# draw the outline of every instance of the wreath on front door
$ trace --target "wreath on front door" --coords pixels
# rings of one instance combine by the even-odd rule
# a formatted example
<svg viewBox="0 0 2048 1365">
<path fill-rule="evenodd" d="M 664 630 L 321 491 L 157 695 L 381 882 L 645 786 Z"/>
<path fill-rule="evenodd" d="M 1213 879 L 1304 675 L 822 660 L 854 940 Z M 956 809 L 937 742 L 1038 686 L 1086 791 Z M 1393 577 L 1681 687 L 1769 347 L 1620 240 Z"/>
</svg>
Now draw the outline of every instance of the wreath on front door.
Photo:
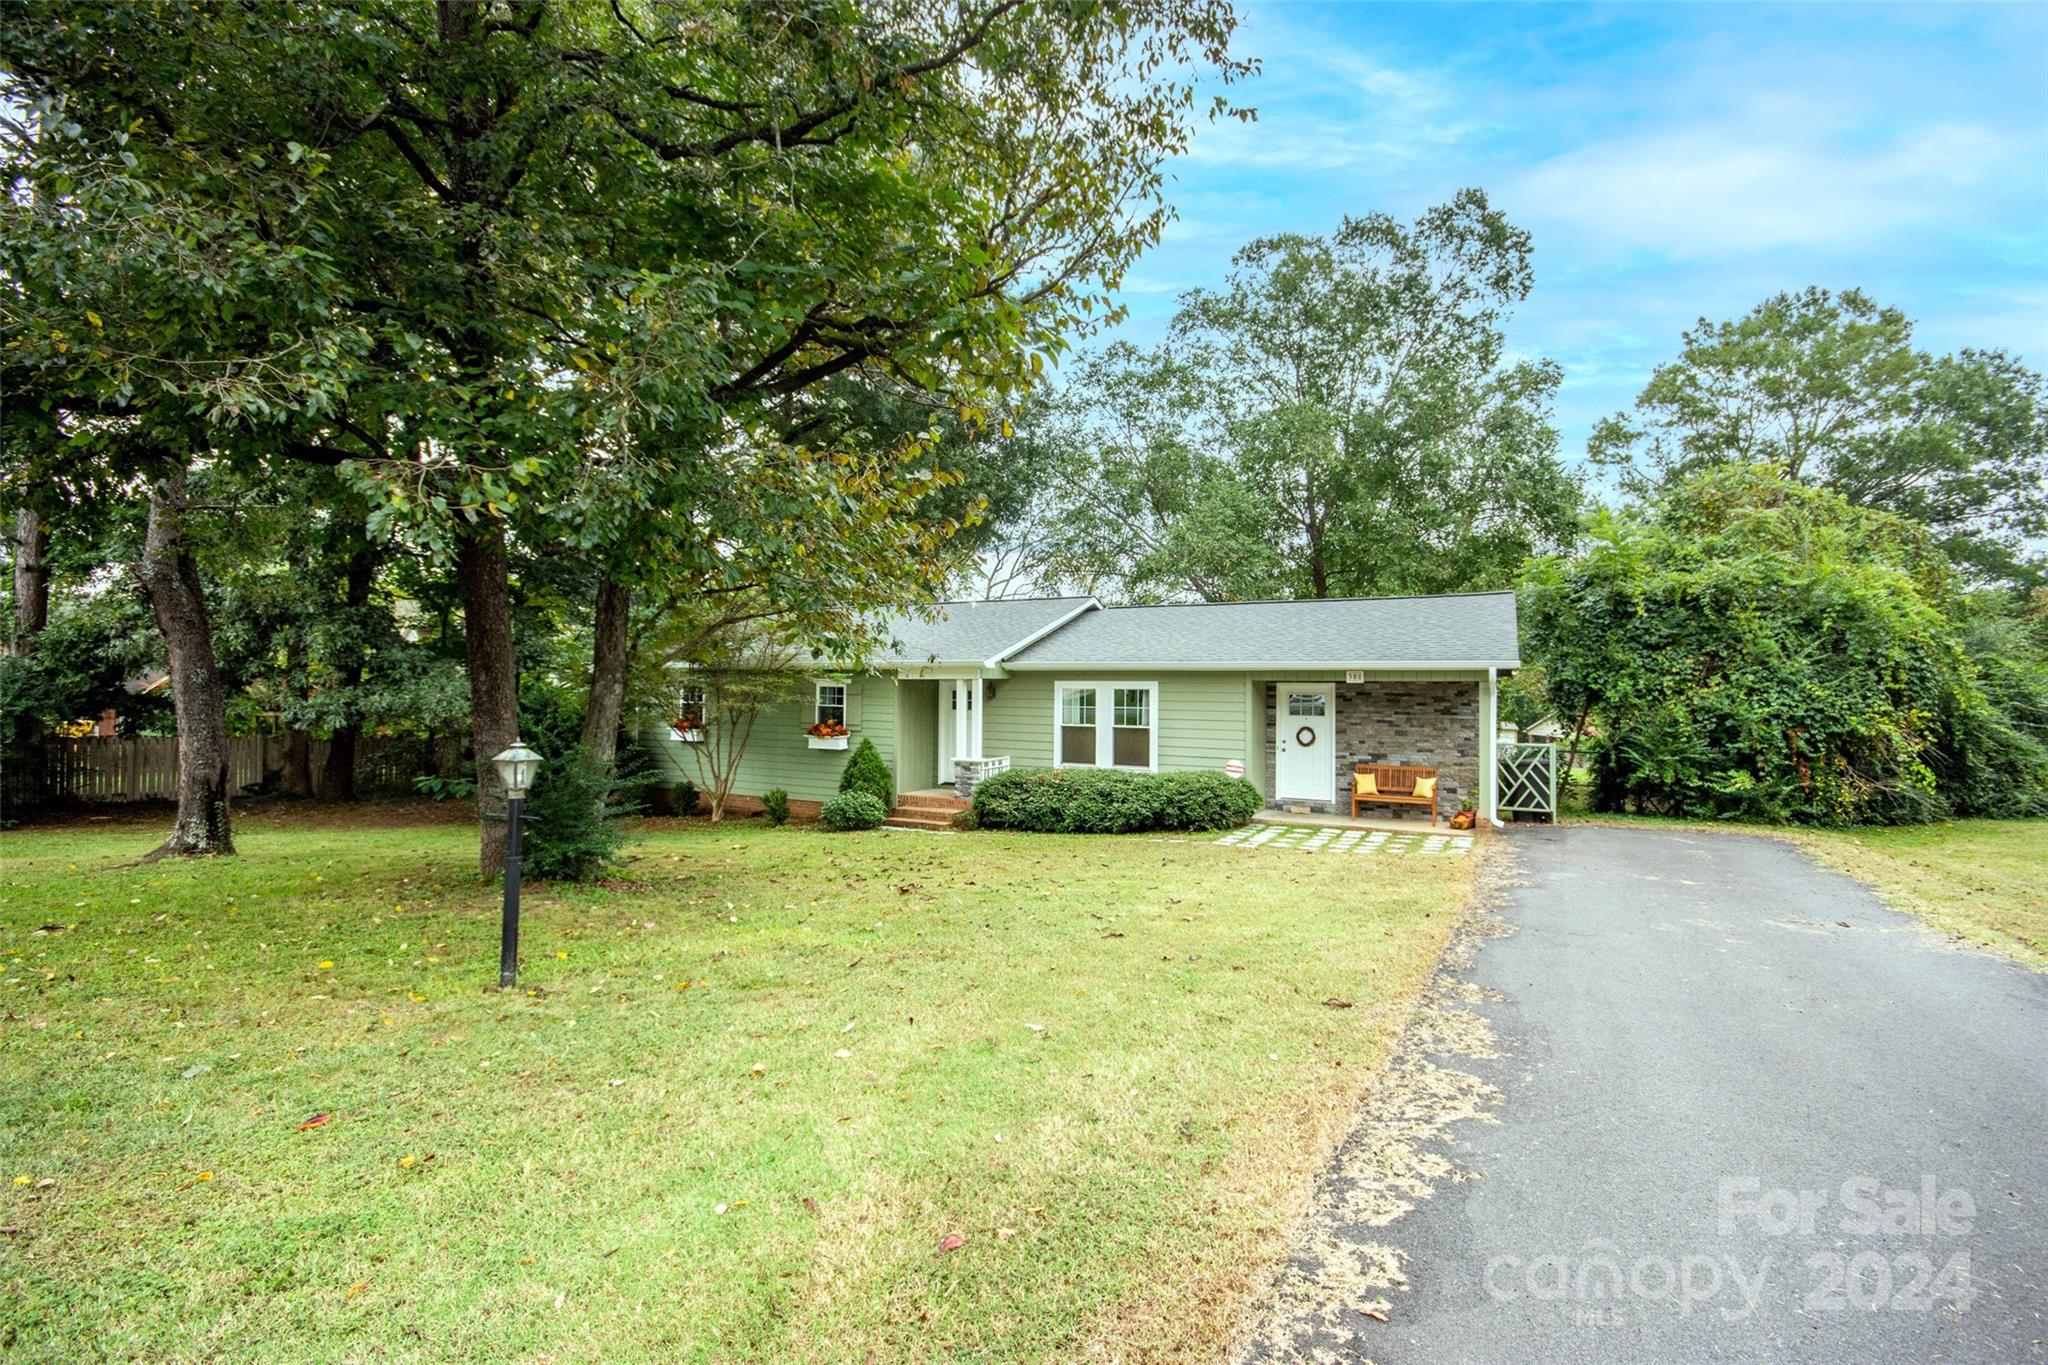
<svg viewBox="0 0 2048 1365">
<path fill-rule="evenodd" d="M 1316 735 L 1313 728 L 1304 725 L 1298 729 L 1296 737 L 1299 747 L 1312 747 L 1315 741 Z"/>
</svg>

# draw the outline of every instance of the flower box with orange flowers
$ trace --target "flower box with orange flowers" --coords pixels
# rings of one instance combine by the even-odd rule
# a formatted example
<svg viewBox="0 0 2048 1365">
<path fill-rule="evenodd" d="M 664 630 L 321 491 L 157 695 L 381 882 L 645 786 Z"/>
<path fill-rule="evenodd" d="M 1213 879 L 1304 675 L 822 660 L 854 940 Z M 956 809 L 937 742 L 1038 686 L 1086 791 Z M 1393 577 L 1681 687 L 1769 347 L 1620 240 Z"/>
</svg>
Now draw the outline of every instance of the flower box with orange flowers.
<svg viewBox="0 0 2048 1365">
<path fill-rule="evenodd" d="M 843 722 L 835 720 L 824 720 L 807 727 L 806 732 L 809 748 L 843 750 L 847 747 L 849 731 Z"/>
</svg>

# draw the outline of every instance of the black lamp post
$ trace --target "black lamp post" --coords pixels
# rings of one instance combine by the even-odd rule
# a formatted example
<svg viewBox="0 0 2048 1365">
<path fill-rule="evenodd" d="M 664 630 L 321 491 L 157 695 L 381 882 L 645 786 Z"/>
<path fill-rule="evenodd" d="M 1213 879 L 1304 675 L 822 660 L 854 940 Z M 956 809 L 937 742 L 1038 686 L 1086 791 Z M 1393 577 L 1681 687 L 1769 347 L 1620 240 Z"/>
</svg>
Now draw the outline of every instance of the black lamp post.
<svg viewBox="0 0 2048 1365">
<path fill-rule="evenodd" d="M 501 939 L 500 988 L 510 990 L 516 983 L 520 881 L 521 831 L 524 798 L 542 761 L 541 756 L 515 739 L 513 745 L 494 757 L 493 761 L 506 792 L 508 829 L 504 879 Z"/>
</svg>

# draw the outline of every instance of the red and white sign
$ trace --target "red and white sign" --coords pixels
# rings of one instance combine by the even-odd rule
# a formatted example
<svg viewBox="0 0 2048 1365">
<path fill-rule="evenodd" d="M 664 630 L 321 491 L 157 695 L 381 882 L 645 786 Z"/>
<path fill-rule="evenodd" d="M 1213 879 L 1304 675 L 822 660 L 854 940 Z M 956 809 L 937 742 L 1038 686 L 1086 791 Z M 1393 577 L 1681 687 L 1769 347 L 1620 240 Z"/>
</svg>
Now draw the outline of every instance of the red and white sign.
<svg viewBox="0 0 2048 1365">
<path fill-rule="evenodd" d="M 1242 778 L 1246 772 L 1245 764 L 1238 760 L 1230 760 L 1224 766 L 1224 773 L 1233 778 Z"/>
</svg>

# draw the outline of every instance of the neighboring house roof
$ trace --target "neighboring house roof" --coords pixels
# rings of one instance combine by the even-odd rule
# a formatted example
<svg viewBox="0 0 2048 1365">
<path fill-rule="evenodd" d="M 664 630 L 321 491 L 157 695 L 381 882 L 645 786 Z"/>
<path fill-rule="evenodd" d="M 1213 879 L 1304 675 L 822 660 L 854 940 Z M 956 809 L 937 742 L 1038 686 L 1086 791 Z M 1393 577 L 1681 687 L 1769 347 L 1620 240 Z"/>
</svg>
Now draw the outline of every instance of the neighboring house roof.
<svg viewBox="0 0 2048 1365">
<path fill-rule="evenodd" d="M 1506 591 L 1457 595 L 1274 601 L 1105 608 L 1086 612 L 1005 660 L 1012 670 L 1095 667 L 1184 669 L 1207 668 L 1516 668 L 1520 665 L 1515 595 Z"/>
<path fill-rule="evenodd" d="M 994 663 L 1054 630 L 1078 614 L 1097 608 L 1094 598 L 1086 596 L 936 603 L 937 620 L 910 614 L 893 617 L 882 624 L 882 639 L 895 642 L 879 647 L 872 662 L 882 668 L 934 664 Z"/>
</svg>

